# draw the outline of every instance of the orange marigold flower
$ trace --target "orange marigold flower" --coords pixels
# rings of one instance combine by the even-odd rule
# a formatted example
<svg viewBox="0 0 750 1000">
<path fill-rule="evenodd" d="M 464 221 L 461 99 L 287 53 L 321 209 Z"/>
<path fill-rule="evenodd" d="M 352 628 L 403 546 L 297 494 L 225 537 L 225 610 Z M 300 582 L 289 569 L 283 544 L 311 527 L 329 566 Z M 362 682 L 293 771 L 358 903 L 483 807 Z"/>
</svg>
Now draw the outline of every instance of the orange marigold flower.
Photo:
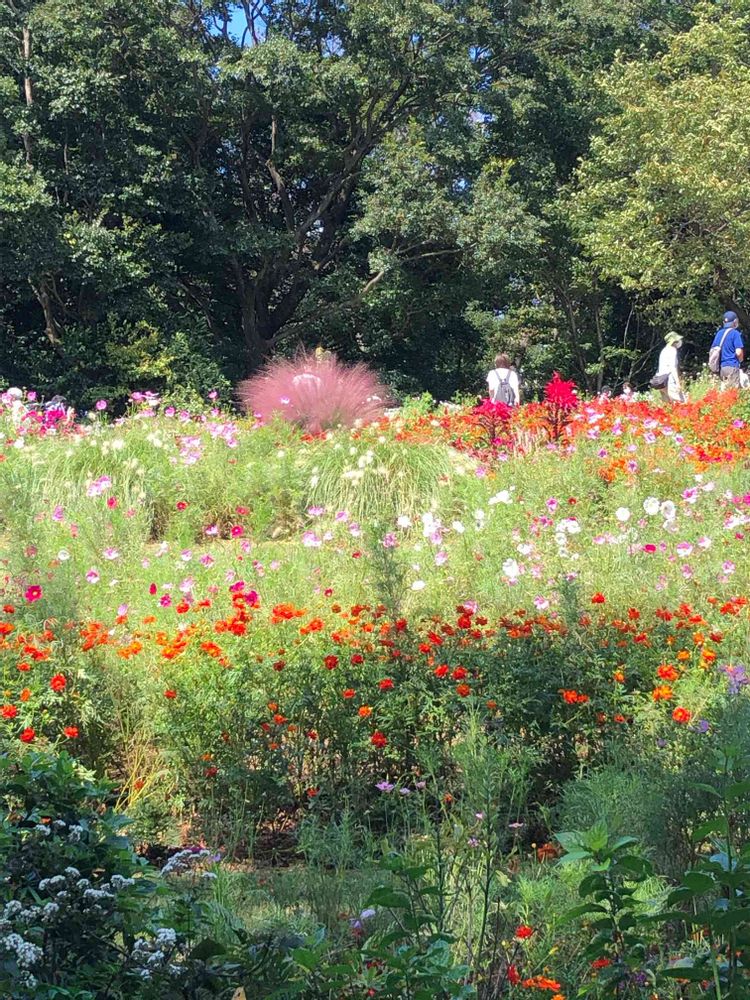
<svg viewBox="0 0 750 1000">
<path fill-rule="evenodd" d="M 619 684 L 625 683 L 625 673 L 621 670 L 616 670 L 613 674 L 613 680 Z"/>
<path fill-rule="evenodd" d="M 471 687 L 467 684 L 463 683 L 456 686 L 456 693 L 461 697 L 467 697 L 471 692 Z"/>
<path fill-rule="evenodd" d="M 373 710 L 371 706 L 367 705 L 361 705 L 358 710 L 358 715 L 362 718 L 366 718 L 371 715 Z"/>
<path fill-rule="evenodd" d="M 527 988 L 545 990 L 549 990 L 554 992 L 559 991 L 561 987 L 560 983 L 544 976 L 538 975 L 522 981 L 522 987 Z"/>
<path fill-rule="evenodd" d="M 678 707 L 673 710 L 672 717 L 674 721 L 680 724 L 687 724 L 692 717 L 692 713 L 688 710 L 682 707 Z"/>
<path fill-rule="evenodd" d="M 652 691 L 652 697 L 654 702 L 665 701 L 671 700 L 673 697 L 673 691 L 671 687 L 665 684 L 666 685 L 659 685 Z"/>
</svg>

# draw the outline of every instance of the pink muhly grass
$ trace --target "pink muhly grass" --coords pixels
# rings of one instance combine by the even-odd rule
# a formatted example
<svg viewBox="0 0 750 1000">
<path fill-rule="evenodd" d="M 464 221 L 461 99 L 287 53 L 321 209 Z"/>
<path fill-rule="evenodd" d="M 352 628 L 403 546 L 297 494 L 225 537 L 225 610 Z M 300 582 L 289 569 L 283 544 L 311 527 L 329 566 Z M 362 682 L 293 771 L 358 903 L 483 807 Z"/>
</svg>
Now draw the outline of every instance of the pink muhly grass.
<svg viewBox="0 0 750 1000">
<path fill-rule="evenodd" d="M 260 414 L 265 421 L 275 414 L 311 433 L 316 433 L 342 425 L 350 428 L 357 422 L 368 423 L 380 418 L 389 402 L 388 393 L 371 370 L 363 364 L 348 365 L 330 354 L 316 355 L 303 353 L 292 359 L 275 358 L 259 373 L 239 385 L 238 394 L 247 412 Z"/>
</svg>

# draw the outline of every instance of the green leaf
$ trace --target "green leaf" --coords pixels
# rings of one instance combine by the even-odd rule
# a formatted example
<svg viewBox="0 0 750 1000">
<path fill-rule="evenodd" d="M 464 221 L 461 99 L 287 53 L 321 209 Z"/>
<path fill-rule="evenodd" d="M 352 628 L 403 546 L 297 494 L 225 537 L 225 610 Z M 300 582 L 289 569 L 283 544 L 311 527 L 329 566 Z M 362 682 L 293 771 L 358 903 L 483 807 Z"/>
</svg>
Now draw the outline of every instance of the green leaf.
<svg viewBox="0 0 750 1000">
<path fill-rule="evenodd" d="M 381 886 L 375 888 L 370 895 L 366 904 L 367 907 L 384 907 L 390 909 L 410 909 L 411 905 L 409 897 L 404 893 L 387 886 Z"/>
</svg>

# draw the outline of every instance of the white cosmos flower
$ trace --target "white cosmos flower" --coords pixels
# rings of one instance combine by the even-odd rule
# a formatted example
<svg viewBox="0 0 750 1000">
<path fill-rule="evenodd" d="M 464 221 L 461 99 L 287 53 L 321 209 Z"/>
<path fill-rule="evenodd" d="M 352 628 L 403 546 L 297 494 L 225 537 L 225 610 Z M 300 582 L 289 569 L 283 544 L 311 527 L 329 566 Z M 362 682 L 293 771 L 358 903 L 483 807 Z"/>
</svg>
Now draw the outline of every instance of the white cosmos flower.
<svg viewBox="0 0 750 1000">
<path fill-rule="evenodd" d="M 521 575 L 521 570 L 519 564 L 515 559 L 509 558 L 503 564 L 503 573 L 508 579 L 513 580 L 517 579 Z"/>
<path fill-rule="evenodd" d="M 652 496 L 643 501 L 643 508 L 645 513 L 650 516 L 654 516 L 659 513 L 660 505 L 658 498 Z"/>
<path fill-rule="evenodd" d="M 511 504 L 512 500 L 511 493 L 507 490 L 502 490 L 488 500 L 488 505 L 507 504 Z"/>
<path fill-rule="evenodd" d="M 426 585 L 424 581 L 420 580 L 415 580 L 411 585 L 411 591 L 420 591 L 424 589 Z"/>
<path fill-rule="evenodd" d="M 670 500 L 666 500 L 660 506 L 660 511 L 667 523 L 671 522 L 675 520 L 676 516 L 676 509 L 675 504 Z"/>
<path fill-rule="evenodd" d="M 629 509 L 625 507 L 619 507 L 615 513 L 615 516 L 618 521 L 623 524 L 627 523 L 630 519 L 631 513 Z"/>
</svg>

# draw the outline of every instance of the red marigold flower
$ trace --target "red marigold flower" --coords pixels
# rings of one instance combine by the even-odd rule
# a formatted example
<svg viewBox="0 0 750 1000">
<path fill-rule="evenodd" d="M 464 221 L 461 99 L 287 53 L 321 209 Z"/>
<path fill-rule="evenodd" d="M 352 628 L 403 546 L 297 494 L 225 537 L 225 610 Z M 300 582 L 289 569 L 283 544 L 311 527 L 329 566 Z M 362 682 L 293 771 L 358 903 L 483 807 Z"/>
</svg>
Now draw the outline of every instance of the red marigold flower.
<svg viewBox="0 0 750 1000">
<path fill-rule="evenodd" d="M 603 604 L 606 600 L 605 596 L 602 593 L 598 592 L 592 596 L 591 601 L 592 604 Z"/>
<path fill-rule="evenodd" d="M 188 503 L 185 501 L 178 501 L 175 506 L 178 511 L 183 511 L 188 508 Z"/>
<path fill-rule="evenodd" d="M 508 966 L 507 974 L 508 980 L 511 985 L 514 986 L 518 985 L 521 981 L 521 977 L 517 969 L 513 964 Z"/>
<path fill-rule="evenodd" d="M 356 690 L 349 688 L 342 691 L 342 695 L 344 699 L 350 699 L 356 696 Z"/>
<path fill-rule="evenodd" d="M 673 682 L 679 679 L 679 673 L 673 665 L 669 664 L 663 664 L 658 667 L 657 672 L 658 677 L 663 680 Z"/>
<path fill-rule="evenodd" d="M 466 697 L 470 695 L 471 689 L 469 685 L 465 683 L 457 685 L 456 692 L 460 697 Z"/>
<path fill-rule="evenodd" d="M 517 929 L 515 933 L 515 937 L 520 940 L 528 939 L 534 934 L 534 930 L 531 926 L 527 925 L 520 925 Z"/>
<path fill-rule="evenodd" d="M 568 704 L 586 704 L 589 700 L 589 696 L 571 689 L 560 690 L 560 693 L 564 701 Z"/>
<path fill-rule="evenodd" d="M 326 669 L 331 670 L 335 669 L 337 666 L 339 661 L 337 656 L 333 654 L 328 654 L 324 659 L 324 665 Z"/>
<path fill-rule="evenodd" d="M 394 689 L 394 681 L 390 678 L 385 678 L 379 682 L 379 687 L 381 691 L 386 691 Z"/>
<path fill-rule="evenodd" d="M 463 680 L 468 676 L 468 672 L 465 667 L 459 666 L 453 670 L 452 675 L 452 680 L 457 681 Z"/>
<path fill-rule="evenodd" d="M 449 666 L 446 664 L 442 664 L 437 667 L 433 672 L 436 677 L 441 678 L 446 677 L 449 671 Z"/>
<path fill-rule="evenodd" d="M 213 765 L 208 767 L 204 771 L 205 776 L 210 778 L 215 777 L 218 773 L 218 768 Z"/>
<path fill-rule="evenodd" d="M 373 746 L 379 749 L 384 748 L 388 743 L 387 737 L 383 733 L 379 731 L 375 731 L 372 735 L 370 741 Z"/>
<path fill-rule="evenodd" d="M 360 665 L 364 662 L 364 658 L 362 654 L 356 653 L 351 656 L 351 660 L 350 662 L 354 665 Z"/>
<path fill-rule="evenodd" d="M 177 696 L 177 691 L 173 689 L 168 689 L 164 691 L 164 697 L 171 700 L 175 699 Z"/>
<path fill-rule="evenodd" d="M 27 588 L 25 592 L 25 598 L 27 602 L 32 603 L 38 600 L 42 597 L 42 588 L 38 585 L 32 585 Z"/>
<path fill-rule="evenodd" d="M 688 710 L 682 707 L 676 707 L 672 713 L 672 717 L 675 722 L 681 724 L 687 724 L 692 717 L 692 713 Z"/>
<path fill-rule="evenodd" d="M 611 965 L 612 963 L 611 959 L 605 958 L 600 958 L 592 962 L 592 968 L 596 969 L 600 969 L 605 968 Z"/>
<path fill-rule="evenodd" d="M 66 677 L 62 674 L 58 673 L 51 678 L 50 687 L 54 692 L 59 693 L 65 690 L 67 683 Z"/>
<path fill-rule="evenodd" d="M 79 735 L 79 731 L 78 727 L 74 726 L 67 726 L 62 730 L 65 736 L 70 739 L 76 739 Z"/>
<path fill-rule="evenodd" d="M 0 711 L 3 717 L 7 719 L 11 719 L 15 718 L 18 714 L 18 710 L 16 706 L 9 704 L 4 705 Z"/>
<path fill-rule="evenodd" d="M 31 743 L 35 739 L 36 735 L 35 730 L 31 727 L 26 727 L 22 732 L 19 737 L 22 742 L 27 743 Z"/>
</svg>

